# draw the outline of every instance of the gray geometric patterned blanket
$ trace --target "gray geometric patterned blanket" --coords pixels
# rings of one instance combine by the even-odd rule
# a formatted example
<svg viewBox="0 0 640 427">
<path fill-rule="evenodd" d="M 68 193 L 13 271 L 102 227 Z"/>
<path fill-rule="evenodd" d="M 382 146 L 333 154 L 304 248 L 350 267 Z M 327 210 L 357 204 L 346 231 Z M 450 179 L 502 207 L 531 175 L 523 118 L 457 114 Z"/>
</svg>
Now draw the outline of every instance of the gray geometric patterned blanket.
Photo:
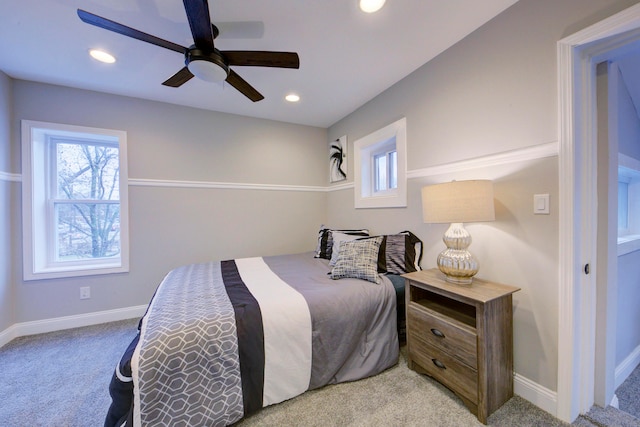
<svg viewBox="0 0 640 427">
<path fill-rule="evenodd" d="M 309 253 L 270 257 L 241 259 L 184 266 L 171 271 L 158 287 L 141 322 L 139 335 L 119 364 L 110 389 L 114 401 L 105 425 L 148 426 L 220 426 L 232 424 L 265 406 L 283 401 L 326 384 L 353 380 L 376 374 L 397 363 L 398 353 L 396 326 L 395 292 L 391 283 L 383 277 L 380 285 L 356 279 L 331 280 L 327 275 L 329 268 L 326 260 L 315 259 Z"/>
<path fill-rule="evenodd" d="M 145 426 L 159 426 L 232 424 L 243 416 L 243 401 L 240 383 L 240 367 L 238 358 L 220 358 L 222 352 L 237 353 L 237 346 L 234 310 L 223 285 L 220 263 L 190 265 L 178 268 L 169 273 L 160 286 L 141 325 L 140 342 L 134 355 L 132 366 L 135 387 L 134 420 Z M 202 375 L 210 371 L 213 375 Z"/>
</svg>

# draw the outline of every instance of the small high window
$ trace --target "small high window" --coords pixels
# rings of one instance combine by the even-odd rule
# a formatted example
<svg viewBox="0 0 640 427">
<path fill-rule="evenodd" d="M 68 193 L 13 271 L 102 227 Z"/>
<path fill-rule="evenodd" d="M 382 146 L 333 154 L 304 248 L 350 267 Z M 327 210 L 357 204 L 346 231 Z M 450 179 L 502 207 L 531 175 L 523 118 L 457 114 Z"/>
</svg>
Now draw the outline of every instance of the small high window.
<svg viewBox="0 0 640 427">
<path fill-rule="evenodd" d="M 406 119 L 403 118 L 377 131 L 354 142 L 355 162 L 355 208 L 406 207 Z"/>
</svg>

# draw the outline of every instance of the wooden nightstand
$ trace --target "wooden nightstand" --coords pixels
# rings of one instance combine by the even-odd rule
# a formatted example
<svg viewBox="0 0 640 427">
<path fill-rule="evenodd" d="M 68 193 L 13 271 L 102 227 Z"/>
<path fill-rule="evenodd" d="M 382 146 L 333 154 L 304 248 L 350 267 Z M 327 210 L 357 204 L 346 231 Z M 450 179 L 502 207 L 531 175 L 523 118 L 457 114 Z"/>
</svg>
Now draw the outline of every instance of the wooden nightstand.
<svg viewBox="0 0 640 427">
<path fill-rule="evenodd" d="M 512 296 L 519 288 L 490 282 L 474 278 L 472 285 L 459 285 L 446 282 L 442 273 L 437 268 L 403 275 L 406 280 L 406 316 L 408 368 L 431 376 L 453 391 L 477 417 L 485 425 L 489 415 L 513 396 L 513 365 Z"/>
</svg>

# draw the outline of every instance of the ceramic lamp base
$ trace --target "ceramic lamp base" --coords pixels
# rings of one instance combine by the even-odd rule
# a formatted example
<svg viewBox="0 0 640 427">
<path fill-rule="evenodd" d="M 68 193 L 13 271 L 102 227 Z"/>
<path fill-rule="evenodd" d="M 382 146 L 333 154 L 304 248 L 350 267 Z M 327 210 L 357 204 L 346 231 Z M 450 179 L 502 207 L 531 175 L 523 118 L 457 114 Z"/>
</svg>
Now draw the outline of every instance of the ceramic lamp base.
<svg viewBox="0 0 640 427">
<path fill-rule="evenodd" d="M 461 223 L 452 223 L 443 236 L 443 240 L 447 248 L 438 255 L 437 262 L 437 267 L 444 273 L 446 282 L 458 284 L 471 284 L 473 276 L 475 276 L 479 270 L 479 264 L 477 260 L 467 249 L 472 240 L 471 236 Z"/>
</svg>

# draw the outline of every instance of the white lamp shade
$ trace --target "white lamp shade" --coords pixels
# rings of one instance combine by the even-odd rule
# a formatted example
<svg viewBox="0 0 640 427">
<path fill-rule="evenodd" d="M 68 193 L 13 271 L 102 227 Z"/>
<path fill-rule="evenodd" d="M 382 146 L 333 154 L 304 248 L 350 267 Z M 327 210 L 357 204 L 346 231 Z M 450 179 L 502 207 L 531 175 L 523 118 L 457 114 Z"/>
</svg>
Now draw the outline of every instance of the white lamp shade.
<svg viewBox="0 0 640 427">
<path fill-rule="evenodd" d="M 491 221 L 495 220 L 493 186 L 491 180 L 467 180 L 465 181 L 455 181 L 423 187 L 422 192 L 423 218 L 425 223 L 461 223 Z"/>
</svg>

